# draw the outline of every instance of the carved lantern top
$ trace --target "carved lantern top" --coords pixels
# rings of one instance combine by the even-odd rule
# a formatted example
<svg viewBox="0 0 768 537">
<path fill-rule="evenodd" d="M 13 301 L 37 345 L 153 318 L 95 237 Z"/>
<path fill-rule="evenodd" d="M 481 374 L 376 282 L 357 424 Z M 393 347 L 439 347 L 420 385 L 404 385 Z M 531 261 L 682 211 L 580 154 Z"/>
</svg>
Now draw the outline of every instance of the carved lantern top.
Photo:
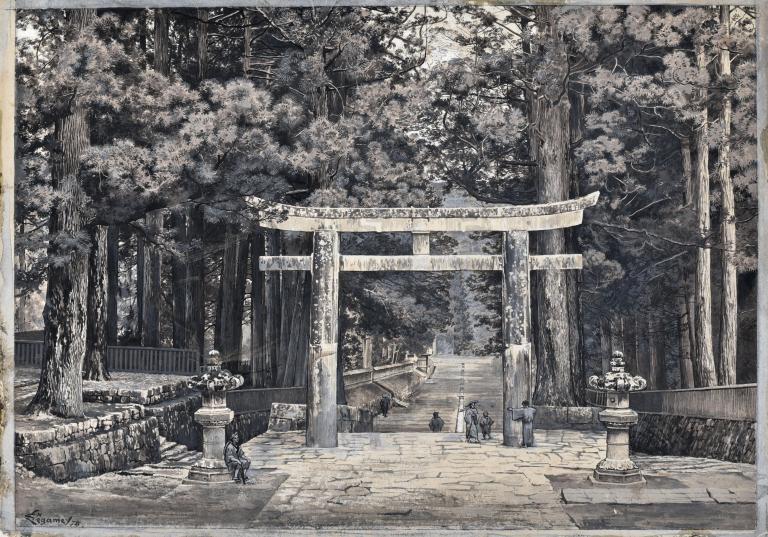
<svg viewBox="0 0 768 537">
<path fill-rule="evenodd" d="M 208 354 L 206 363 L 202 368 L 201 374 L 193 376 L 188 383 L 189 387 L 197 389 L 206 395 L 215 392 L 221 392 L 237 388 L 243 385 L 245 379 L 240 375 L 233 375 L 227 370 L 221 370 L 222 357 L 218 350 L 211 350 Z"/>
<path fill-rule="evenodd" d="M 589 386 L 594 389 L 603 391 L 626 392 L 644 390 L 647 384 L 646 379 L 640 376 L 634 376 L 629 373 L 625 372 L 625 363 L 623 353 L 615 350 L 610 361 L 610 371 L 601 376 L 595 375 L 591 376 L 588 380 Z"/>
</svg>

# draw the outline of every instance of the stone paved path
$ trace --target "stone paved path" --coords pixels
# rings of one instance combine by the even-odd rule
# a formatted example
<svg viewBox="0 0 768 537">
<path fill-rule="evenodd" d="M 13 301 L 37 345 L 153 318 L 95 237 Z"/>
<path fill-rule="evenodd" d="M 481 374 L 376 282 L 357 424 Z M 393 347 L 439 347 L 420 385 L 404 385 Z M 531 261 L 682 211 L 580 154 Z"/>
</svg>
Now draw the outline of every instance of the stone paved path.
<svg viewBox="0 0 768 537">
<path fill-rule="evenodd" d="M 475 530 L 484 536 L 488 530 L 549 530 L 558 536 L 589 529 L 631 530 L 660 528 L 689 529 L 751 530 L 755 524 L 755 466 L 694 458 L 635 455 L 649 483 L 642 491 L 611 492 L 591 487 L 587 479 L 596 463 L 604 456 L 605 433 L 569 430 L 537 431 L 537 447 L 524 449 L 501 446 L 501 409 L 500 362 L 490 358 L 439 357 L 433 382 L 421 386 L 408 408 L 396 408 L 387 419 L 377 418 L 375 433 L 339 434 L 339 448 L 319 449 L 304 447 L 304 432 L 268 433 L 246 442 L 243 449 L 252 462 L 249 474 L 253 485 L 225 485 L 214 490 L 181 484 L 186 470 L 173 467 L 159 474 L 137 470 L 130 475 L 110 474 L 63 485 L 21 475 L 17 482 L 17 512 L 74 515 L 86 528 L 113 525 L 256 528 L 266 535 L 303 530 L 350 531 L 359 536 L 378 529 L 391 536 L 428 528 Z M 494 439 L 478 445 L 464 443 L 463 434 L 453 432 L 462 385 L 466 402 L 476 398 L 498 423 Z M 446 421 L 446 431 L 438 434 L 426 432 L 432 410 L 438 410 Z"/>
<path fill-rule="evenodd" d="M 460 393 L 464 393 L 464 403 L 477 399 L 480 411 L 487 410 L 495 422 L 494 428 L 501 435 L 501 411 L 502 405 L 501 366 L 500 357 L 439 356 L 434 361 L 437 366 L 430 380 L 420 386 L 412 397 L 408 408 L 395 407 L 385 419 L 382 415 L 376 416 L 374 425 L 376 432 L 429 432 L 428 425 L 434 411 L 438 411 L 445 422 L 444 432 L 455 432 Z"/>
</svg>

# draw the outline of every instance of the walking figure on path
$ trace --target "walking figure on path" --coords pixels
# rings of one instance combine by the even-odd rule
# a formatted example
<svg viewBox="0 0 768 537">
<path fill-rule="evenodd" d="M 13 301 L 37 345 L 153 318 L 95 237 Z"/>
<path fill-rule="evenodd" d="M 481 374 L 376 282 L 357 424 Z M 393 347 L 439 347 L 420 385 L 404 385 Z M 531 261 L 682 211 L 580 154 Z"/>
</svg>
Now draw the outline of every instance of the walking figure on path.
<svg viewBox="0 0 768 537">
<path fill-rule="evenodd" d="M 232 477 L 236 482 L 239 481 L 244 485 L 248 480 L 246 473 L 250 466 L 250 460 L 245 456 L 240 443 L 239 432 L 233 432 L 230 439 L 225 445 L 224 455 L 225 463 L 229 470 Z"/>
<path fill-rule="evenodd" d="M 491 431 L 494 421 L 489 415 L 488 411 L 486 409 L 483 413 L 483 417 L 481 418 L 479 423 L 482 434 L 483 440 L 487 439 L 491 439 Z"/>
<path fill-rule="evenodd" d="M 444 420 L 439 417 L 439 412 L 433 412 L 433 416 L 429 423 L 429 427 L 432 432 L 441 432 L 444 426 Z"/>
<path fill-rule="evenodd" d="M 392 405 L 391 393 L 386 392 L 380 400 L 379 404 L 380 410 L 384 417 L 387 417 L 389 411 Z"/>
<path fill-rule="evenodd" d="M 479 418 L 476 406 L 479 401 L 470 401 L 465 409 L 464 417 L 465 423 L 465 427 L 466 439 L 468 443 L 480 443 L 479 434 Z"/>
<path fill-rule="evenodd" d="M 534 444 L 534 420 L 536 409 L 531 406 L 528 400 L 522 402 L 523 407 L 518 409 L 509 408 L 508 411 L 513 412 L 513 420 L 518 421 L 522 421 L 522 438 L 521 447 L 532 447 Z"/>
</svg>

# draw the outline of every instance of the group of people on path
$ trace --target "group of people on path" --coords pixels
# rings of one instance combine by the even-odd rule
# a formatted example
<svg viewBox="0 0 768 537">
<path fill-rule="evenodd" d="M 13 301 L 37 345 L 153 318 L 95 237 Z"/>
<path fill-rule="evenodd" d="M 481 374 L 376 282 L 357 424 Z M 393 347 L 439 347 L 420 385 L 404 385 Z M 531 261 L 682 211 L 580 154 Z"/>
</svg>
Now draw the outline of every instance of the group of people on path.
<svg viewBox="0 0 768 537">
<path fill-rule="evenodd" d="M 477 408 L 478 401 L 471 401 L 464 407 L 464 416 L 466 441 L 470 443 L 480 443 L 480 434 L 482 434 L 482 439 L 487 440 L 492 439 L 491 432 L 494 421 L 489 415 L 488 411 L 484 410 L 481 418 Z"/>
<path fill-rule="evenodd" d="M 481 418 L 477 408 L 478 401 L 470 401 L 464 409 L 465 434 L 467 443 L 480 443 L 480 433 L 483 440 L 491 439 L 491 431 L 494 421 L 489 415 L 488 410 L 484 411 Z M 507 409 L 512 415 L 513 420 L 522 422 L 522 436 L 521 447 L 532 447 L 534 444 L 533 426 L 536 409 L 530 406 L 529 401 L 522 401 L 522 408 L 515 409 L 511 408 Z"/>
</svg>

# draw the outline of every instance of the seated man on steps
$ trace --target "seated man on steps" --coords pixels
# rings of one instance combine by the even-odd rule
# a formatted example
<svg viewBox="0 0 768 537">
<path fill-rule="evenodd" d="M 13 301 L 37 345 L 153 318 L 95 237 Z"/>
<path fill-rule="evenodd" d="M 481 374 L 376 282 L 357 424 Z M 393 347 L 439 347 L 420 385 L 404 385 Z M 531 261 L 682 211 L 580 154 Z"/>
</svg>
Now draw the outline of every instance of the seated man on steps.
<svg viewBox="0 0 768 537">
<path fill-rule="evenodd" d="M 250 460 L 245 456 L 240 443 L 239 433 L 235 431 L 232 434 L 229 441 L 225 444 L 224 456 L 225 462 L 232 476 L 233 480 L 239 481 L 244 485 L 248 480 L 246 473 L 250 466 Z"/>
</svg>

